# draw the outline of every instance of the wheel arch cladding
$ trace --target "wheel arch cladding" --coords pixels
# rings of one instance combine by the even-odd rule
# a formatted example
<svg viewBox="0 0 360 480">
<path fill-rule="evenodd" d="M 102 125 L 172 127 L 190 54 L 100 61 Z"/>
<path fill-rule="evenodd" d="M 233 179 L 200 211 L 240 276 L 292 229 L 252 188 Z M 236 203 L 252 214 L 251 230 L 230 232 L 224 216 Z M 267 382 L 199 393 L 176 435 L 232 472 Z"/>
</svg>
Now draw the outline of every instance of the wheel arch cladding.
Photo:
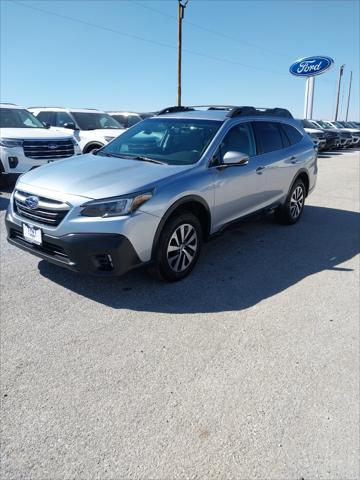
<svg viewBox="0 0 360 480">
<path fill-rule="evenodd" d="M 307 174 L 306 170 L 300 170 L 302 171 L 298 172 L 294 179 L 292 183 L 289 191 L 292 189 L 295 183 L 298 179 L 301 179 L 303 181 L 305 188 L 306 192 L 306 196 L 308 195 L 310 182 L 308 172 Z"/>
<path fill-rule="evenodd" d="M 178 216 L 185 212 L 192 212 L 199 220 L 202 228 L 203 238 L 205 239 L 209 236 L 211 225 L 211 216 L 210 209 L 206 201 L 202 198 L 195 195 L 191 195 L 182 198 L 170 206 L 162 218 L 155 234 L 152 250 L 152 259 L 161 234 L 161 233 L 167 221 L 174 216 Z"/>
</svg>

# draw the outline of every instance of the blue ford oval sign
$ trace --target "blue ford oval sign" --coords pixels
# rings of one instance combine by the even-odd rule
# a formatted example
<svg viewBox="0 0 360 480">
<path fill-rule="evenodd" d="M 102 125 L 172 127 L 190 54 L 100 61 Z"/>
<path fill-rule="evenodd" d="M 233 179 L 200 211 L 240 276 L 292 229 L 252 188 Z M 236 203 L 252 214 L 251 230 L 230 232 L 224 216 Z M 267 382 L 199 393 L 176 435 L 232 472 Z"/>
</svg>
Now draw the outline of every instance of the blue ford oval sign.
<svg viewBox="0 0 360 480">
<path fill-rule="evenodd" d="M 328 70 L 332 66 L 334 62 L 332 58 L 324 56 L 316 56 L 312 57 L 307 57 L 299 60 L 292 64 L 289 69 L 290 73 L 296 76 L 313 76 L 321 74 Z"/>
</svg>

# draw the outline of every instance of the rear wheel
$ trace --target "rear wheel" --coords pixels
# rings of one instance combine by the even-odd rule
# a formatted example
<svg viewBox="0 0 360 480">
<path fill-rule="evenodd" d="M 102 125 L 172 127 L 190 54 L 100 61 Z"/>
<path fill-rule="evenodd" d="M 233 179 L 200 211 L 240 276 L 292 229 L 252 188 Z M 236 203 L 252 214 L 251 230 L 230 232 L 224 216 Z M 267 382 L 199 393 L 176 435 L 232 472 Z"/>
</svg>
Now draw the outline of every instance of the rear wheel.
<svg viewBox="0 0 360 480">
<path fill-rule="evenodd" d="M 181 280 L 191 273 L 199 257 L 202 243 L 202 231 L 200 223 L 197 217 L 190 213 L 183 213 L 169 219 L 161 233 L 154 258 L 154 263 L 150 269 L 150 273 L 163 280 L 173 282 Z"/>
<path fill-rule="evenodd" d="M 277 219 L 280 223 L 290 225 L 296 223 L 300 218 L 303 212 L 305 202 L 306 192 L 305 186 L 302 180 L 298 178 L 295 182 L 290 191 L 288 195 L 285 203 L 277 210 L 276 215 Z"/>
</svg>

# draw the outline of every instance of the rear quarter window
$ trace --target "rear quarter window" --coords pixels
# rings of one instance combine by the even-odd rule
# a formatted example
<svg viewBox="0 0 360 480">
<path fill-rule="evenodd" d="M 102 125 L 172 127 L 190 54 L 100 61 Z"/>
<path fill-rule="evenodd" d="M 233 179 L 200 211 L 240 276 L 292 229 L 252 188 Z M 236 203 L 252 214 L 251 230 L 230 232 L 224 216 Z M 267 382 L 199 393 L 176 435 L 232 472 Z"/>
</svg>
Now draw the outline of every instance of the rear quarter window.
<svg viewBox="0 0 360 480">
<path fill-rule="evenodd" d="M 282 129 L 285 133 L 290 142 L 291 145 L 298 143 L 302 140 L 303 136 L 299 131 L 299 130 L 292 126 L 288 124 L 281 124 Z"/>
</svg>

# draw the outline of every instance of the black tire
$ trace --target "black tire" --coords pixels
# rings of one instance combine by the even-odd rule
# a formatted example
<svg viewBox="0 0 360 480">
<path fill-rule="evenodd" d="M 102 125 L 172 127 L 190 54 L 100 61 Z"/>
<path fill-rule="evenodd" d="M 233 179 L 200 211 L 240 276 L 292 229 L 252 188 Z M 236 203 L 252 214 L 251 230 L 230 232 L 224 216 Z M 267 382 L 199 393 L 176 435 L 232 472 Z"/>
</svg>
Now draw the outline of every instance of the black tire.
<svg viewBox="0 0 360 480">
<path fill-rule="evenodd" d="M 166 223 L 162 231 L 154 254 L 153 263 L 149 269 L 150 274 L 155 277 L 169 282 L 175 282 L 183 279 L 190 274 L 196 264 L 200 254 L 202 243 L 202 230 L 201 225 L 197 217 L 191 213 L 185 212 L 176 216 L 172 216 Z M 169 253 L 168 249 L 173 249 Z"/>
<path fill-rule="evenodd" d="M 91 145 L 85 148 L 83 153 L 86 154 L 90 153 L 95 150 L 97 150 L 103 146 L 104 145 L 97 144 L 99 145 L 95 144 L 92 144 L 94 145 Z"/>
<path fill-rule="evenodd" d="M 276 214 L 276 218 L 279 223 L 286 225 L 293 225 L 301 218 L 303 211 L 305 203 L 306 193 L 306 189 L 304 184 L 301 179 L 297 179 L 294 183 L 289 192 L 286 200 L 284 204 L 277 209 Z"/>
</svg>

